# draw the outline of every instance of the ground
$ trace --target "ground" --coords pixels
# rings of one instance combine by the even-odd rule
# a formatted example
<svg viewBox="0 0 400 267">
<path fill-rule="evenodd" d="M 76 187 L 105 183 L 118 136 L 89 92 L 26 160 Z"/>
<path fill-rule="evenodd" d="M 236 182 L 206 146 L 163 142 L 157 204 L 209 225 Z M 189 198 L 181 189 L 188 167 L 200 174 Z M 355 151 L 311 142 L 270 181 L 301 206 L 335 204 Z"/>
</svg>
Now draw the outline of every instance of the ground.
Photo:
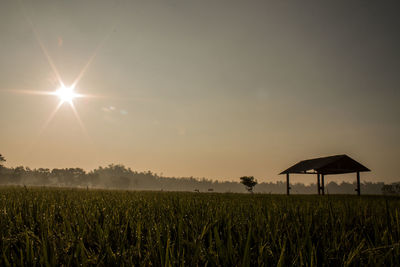
<svg viewBox="0 0 400 267">
<path fill-rule="evenodd" d="M 10 187 L 0 187 L 0 232 L 1 236 L 0 251 L 0 265 L 105 265 L 202 266 L 206 264 L 211 266 L 328 265 L 400 265 L 400 198 L 377 196 L 293 196 L 258 194 L 237 194 L 165 192 L 146 192 Z"/>
</svg>

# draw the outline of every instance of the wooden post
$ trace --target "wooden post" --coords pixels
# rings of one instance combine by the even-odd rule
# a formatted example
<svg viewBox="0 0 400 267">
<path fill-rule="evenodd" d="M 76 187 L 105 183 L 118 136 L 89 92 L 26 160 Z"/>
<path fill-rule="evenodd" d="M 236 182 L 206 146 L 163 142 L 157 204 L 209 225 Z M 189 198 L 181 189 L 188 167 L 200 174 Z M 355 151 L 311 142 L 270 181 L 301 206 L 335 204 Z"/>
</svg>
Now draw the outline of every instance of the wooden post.
<svg viewBox="0 0 400 267">
<path fill-rule="evenodd" d="M 289 173 L 287 173 L 286 181 L 287 183 L 287 195 L 291 194 L 290 193 L 290 188 L 289 177 Z"/>
<path fill-rule="evenodd" d="M 321 184 L 320 183 L 320 175 L 318 172 L 317 177 L 317 183 L 318 191 L 318 195 L 320 195 L 320 191 L 321 187 L 320 189 Z"/>
<path fill-rule="evenodd" d="M 357 190 L 357 195 L 360 196 L 360 192 L 361 194 L 360 189 L 360 172 L 357 172 L 357 187 L 356 192 Z"/>
<path fill-rule="evenodd" d="M 322 174 L 321 176 L 321 180 L 322 186 L 321 184 L 322 195 L 325 195 L 325 191 L 324 180 L 324 174 Z"/>
</svg>

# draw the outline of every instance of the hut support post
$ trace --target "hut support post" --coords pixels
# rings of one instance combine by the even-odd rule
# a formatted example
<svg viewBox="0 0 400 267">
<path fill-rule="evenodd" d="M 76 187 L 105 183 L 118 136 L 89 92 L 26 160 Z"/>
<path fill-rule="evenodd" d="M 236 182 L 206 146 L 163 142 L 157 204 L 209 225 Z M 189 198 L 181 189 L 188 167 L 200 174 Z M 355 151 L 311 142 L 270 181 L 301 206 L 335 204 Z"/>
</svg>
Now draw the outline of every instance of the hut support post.
<svg viewBox="0 0 400 267">
<path fill-rule="evenodd" d="M 321 183 L 322 183 L 321 187 L 322 195 L 325 195 L 325 191 L 324 178 L 324 174 L 322 174 L 321 177 Z"/>
<path fill-rule="evenodd" d="M 360 172 L 357 172 L 357 187 L 356 192 L 357 190 L 357 195 L 360 196 L 360 192 L 361 194 L 360 189 Z"/>
<path fill-rule="evenodd" d="M 290 187 L 289 178 L 289 174 L 288 172 L 286 176 L 287 188 L 287 195 L 291 194 L 290 193 Z"/>
<path fill-rule="evenodd" d="M 318 195 L 320 195 L 321 191 L 320 193 L 321 188 L 320 179 L 320 175 L 318 172 L 317 177 L 317 183 L 318 191 Z"/>
</svg>

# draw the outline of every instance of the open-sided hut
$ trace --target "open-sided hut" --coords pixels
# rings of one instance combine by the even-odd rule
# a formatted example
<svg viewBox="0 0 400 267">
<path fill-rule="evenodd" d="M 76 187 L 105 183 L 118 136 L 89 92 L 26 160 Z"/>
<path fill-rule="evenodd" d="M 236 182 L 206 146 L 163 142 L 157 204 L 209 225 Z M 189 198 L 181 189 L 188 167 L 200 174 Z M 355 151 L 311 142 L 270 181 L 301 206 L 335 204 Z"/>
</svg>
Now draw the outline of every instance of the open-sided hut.
<svg viewBox="0 0 400 267">
<path fill-rule="evenodd" d="M 325 193 L 324 177 L 327 175 L 338 174 L 353 173 L 357 173 L 357 187 L 355 190 L 359 196 L 361 194 L 360 189 L 360 172 L 366 172 L 370 171 L 369 169 L 353 159 L 346 155 L 336 155 L 334 156 L 324 157 L 306 160 L 301 161 L 284 171 L 279 174 L 286 174 L 287 186 L 287 195 L 291 194 L 290 193 L 290 187 L 289 174 L 316 174 L 317 178 L 318 194 L 324 195 Z"/>
</svg>

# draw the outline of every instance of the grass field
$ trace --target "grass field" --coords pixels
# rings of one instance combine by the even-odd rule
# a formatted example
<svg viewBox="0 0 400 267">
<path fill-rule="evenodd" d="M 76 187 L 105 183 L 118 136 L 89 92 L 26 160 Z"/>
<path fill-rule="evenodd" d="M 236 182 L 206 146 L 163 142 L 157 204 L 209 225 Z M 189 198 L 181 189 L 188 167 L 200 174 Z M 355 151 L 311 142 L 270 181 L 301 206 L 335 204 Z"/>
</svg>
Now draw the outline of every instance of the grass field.
<svg viewBox="0 0 400 267">
<path fill-rule="evenodd" d="M 102 265 L 205 266 L 273 266 L 304 265 L 309 266 L 332 265 L 373 265 L 400 266 L 400 198 L 372 196 L 290 196 L 250 194 L 186 193 L 162 192 L 134 192 L 66 189 L 20 188 L 2 187 L 0 191 L 0 265 Z"/>
</svg>

